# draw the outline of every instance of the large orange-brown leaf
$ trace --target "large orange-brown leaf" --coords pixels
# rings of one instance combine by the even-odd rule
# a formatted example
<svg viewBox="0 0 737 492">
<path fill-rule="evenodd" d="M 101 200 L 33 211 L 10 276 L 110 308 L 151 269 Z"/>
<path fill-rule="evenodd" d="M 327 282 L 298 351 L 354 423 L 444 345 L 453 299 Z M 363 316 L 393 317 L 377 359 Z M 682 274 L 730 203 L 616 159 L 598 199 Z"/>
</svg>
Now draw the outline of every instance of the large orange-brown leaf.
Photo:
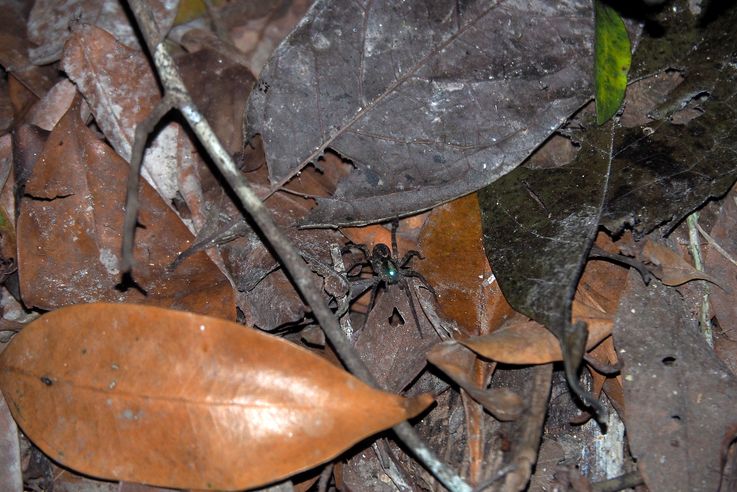
<svg viewBox="0 0 737 492">
<path fill-rule="evenodd" d="M 146 182 L 141 181 L 140 194 L 141 205 L 136 240 L 134 276 L 148 295 L 144 296 L 135 289 L 120 290 L 115 287 L 121 281 L 118 267 L 128 165 L 87 127 L 79 118 L 79 104 L 74 104 L 50 135 L 26 185 L 17 224 L 19 281 L 23 300 L 27 305 L 49 310 L 65 305 L 97 301 L 131 302 L 148 303 L 227 318 L 235 317 L 235 303 L 231 284 L 203 252 L 193 255 L 172 272 L 167 267 L 192 238 L 187 228 Z"/>
<path fill-rule="evenodd" d="M 222 319 L 138 305 L 91 304 L 71 306 L 47 314 L 25 327 L 0 357 L 0 386 L 20 427 L 50 457 L 80 472 L 99 477 L 173 487 L 204 489 L 240 489 L 268 483 L 314 466 L 333 457 L 361 439 L 419 413 L 432 401 L 427 395 L 409 399 L 375 390 L 323 359 L 284 340 Z"/>
</svg>

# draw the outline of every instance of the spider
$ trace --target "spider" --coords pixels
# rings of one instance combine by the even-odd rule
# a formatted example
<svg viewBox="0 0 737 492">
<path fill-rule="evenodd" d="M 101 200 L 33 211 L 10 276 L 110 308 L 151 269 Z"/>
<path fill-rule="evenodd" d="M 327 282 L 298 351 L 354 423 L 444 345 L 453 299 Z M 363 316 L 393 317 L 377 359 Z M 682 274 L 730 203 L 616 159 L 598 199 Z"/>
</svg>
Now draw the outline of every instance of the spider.
<svg viewBox="0 0 737 492">
<path fill-rule="evenodd" d="M 407 296 L 409 305 L 420 336 L 423 337 L 413 298 L 407 278 L 417 278 L 423 286 L 437 298 L 436 292 L 433 288 L 420 273 L 412 269 L 409 264 L 413 258 L 425 259 L 417 250 L 410 250 L 400 259 L 398 255 L 397 234 L 398 222 L 395 218 L 392 222 L 391 239 L 391 250 L 384 243 L 379 243 L 374 246 L 370 254 L 366 245 L 360 244 L 345 246 L 344 253 L 356 248 L 364 254 L 364 261 L 355 264 L 346 271 L 350 272 L 358 265 L 370 265 L 373 275 L 368 281 L 368 286 L 364 282 L 357 293 L 350 293 L 353 299 L 371 287 L 371 294 L 368 308 L 369 312 L 373 309 L 378 291 L 382 285 L 387 289 L 393 285 L 397 285 Z"/>
</svg>

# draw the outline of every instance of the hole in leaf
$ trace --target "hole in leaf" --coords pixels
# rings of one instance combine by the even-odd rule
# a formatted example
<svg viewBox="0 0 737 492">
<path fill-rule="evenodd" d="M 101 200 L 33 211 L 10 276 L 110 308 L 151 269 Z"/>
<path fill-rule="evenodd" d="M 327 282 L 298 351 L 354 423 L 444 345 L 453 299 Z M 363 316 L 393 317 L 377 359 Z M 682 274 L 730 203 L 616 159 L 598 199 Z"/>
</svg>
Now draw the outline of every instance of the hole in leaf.
<svg viewBox="0 0 737 492">
<path fill-rule="evenodd" d="M 403 325 L 404 325 L 405 321 L 401 315 L 395 307 L 392 312 L 391 316 L 388 319 L 389 324 L 393 327 L 397 327 Z"/>
<path fill-rule="evenodd" d="M 665 357 L 660 361 L 664 364 L 662 365 L 671 366 L 675 363 L 676 359 L 675 358 L 671 356 L 666 356 L 668 357 Z"/>
</svg>

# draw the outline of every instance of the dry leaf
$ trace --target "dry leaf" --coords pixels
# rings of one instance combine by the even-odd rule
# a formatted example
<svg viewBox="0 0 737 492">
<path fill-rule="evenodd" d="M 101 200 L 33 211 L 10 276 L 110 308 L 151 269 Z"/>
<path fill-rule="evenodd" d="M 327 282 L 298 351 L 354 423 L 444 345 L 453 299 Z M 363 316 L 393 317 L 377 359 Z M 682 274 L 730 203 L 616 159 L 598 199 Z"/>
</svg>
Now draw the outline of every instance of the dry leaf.
<svg viewBox="0 0 737 492">
<path fill-rule="evenodd" d="M 704 265 L 706 271 L 724 279 L 722 285 L 726 290 L 711 289 L 710 298 L 711 307 L 726 337 L 733 341 L 737 341 L 737 306 L 734 295 L 727 293 L 726 289 L 733 293 L 737 287 L 737 270 L 734 261 L 737 256 L 737 236 L 735 232 L 737 228 L 737 190 L 733 189 L 724 197 L 710 233 L 713 243 L 705 246 Z"/>
<path fill-rule="evenodd" d="M 116 152 L 126 160 L 130 159 L 136 126 L 144 120 L 160 99 L 158 84 L 148 60 L 141 51 L 124 46 L 109 33 L 92 25 L 77 26 L 65 47 L 63 62 L 64 70 L 88 102 L 97 123 Z M 183 127 L 172 121 L 152 136 L 144 156 L 141 174 L 165 200 L 170 201 L 177 197 L 179 164 L 184 159 L 194 159 L 195 150 Z"/>
<path fill-rule="evenodd" d="M 124 44 L 132 48 L 141 49 L 134 29 L 130 24 L 128 15 L 120 2 L 113 0 L 39 0 L 34 2 L 28 23 L 29 38 L 38 46 L 28 51 L 35 64 L 47 64 L 58 60 L 65 43 L 70 36 L 70 27 L 76 24 L 89 24 L 105 30 Z M 176 15 L 177 0 L 147 0 L 148 5 L 152 10 L 157 25 L 164 33 L 170 29 Z"/>
<path fill-rule="evenodd" d="M 487 358 L 500 362 L 514 364 L 540 364 L 562 360 L 559 340 L 542 325 L 521 316 L 508 321 L 497 330 L 489 335 L 474 337 L 461 342 L 472 350 Z M 579 282 L 578 289 L 572 307 L 572 319 L 574 323 L 580 321 L 586 322 L 589 333 L 586 347 L 589 351 L 612 333 L 614 312 L 617 306 L 622 284 L 628 275 L 626 269 L 605 261 L 589 261 Z M 602 233 L 597 238 L 596 243 L 600 248 L 610 251 L 616 248 L 607 235 Z"/>
<path fill-rule="evenodd" d="M 559 340 L 547 329 L 543 325 L 525 318 L 517 318 L 509 321 L 492 333 L 487 335 L 469 338 L 460 342 L 483 357 L 499 362 L 511 364 L 540 364 L 562 360 Z M 573 316 L 574 322 L 585 321 L 588 326 L 589 334 L 586 346 L 588 351 L 612 333 L 612 318 L 574 300 L 573 307 Z"/>
<path fill-rule="evenodd" d="M 92 304 L 67 307 L 50 313 L 26 326 L 0 357 L 0 385 L 21 428 L 48 456 L 82 473 L 103 478 L 172 487 L 204 489 L 243 489 L 272 482 L 327 461 L 358 441 L 419 413 L 432 402 L 428 395 L 407 399 L 373 389 L 323 359 L 286 341 L 231 322 L 194 314 L 136 305 Z"/>
<path fill-rule="evenodd" d="M 440 312 L 458 324 L 466 335 L 484 334 L 494 330 L 514 313 L 504 298 L 497 283 L 492 281 L 492 272 L 483 249 L 480 212 L 477 195 L 472 194 L 434 209 L 431 213 L 420 237 L 421 252 L 425 255 L 425 261 L 417 262 L 417 268 L 435 288 L 438 294 Z"/>
<path fill-rule="evenodd" d="M 722 440 L 737 423 L 737 380 L 716 356 L 695 327 L 687 304 L 676 290 L 655 282 L 646 287 L 637 275 L 630 271 L 616 318 L 614 336 L 618 354 L 622 358 L 627 432 L 631 452 L 650 491 L 715 491 L 723 478 L 719 464 L 722 451 Z"/>
<path fill-rule="evenodd" d="M 713 276 L 698 270 L 691 265 L 681 256 L 666 246 L 647 239 L 641 253 L 642 259 L 654 266 L 649 268 L 652 273 L 666 285 L 673 286 L 677 286 L 693 280 L 705 280 L 721 287 L 721 282 Z"/>
<path fill-rule="evenodd" d="M 193 255 L 172 272 L 167 269 L 181 247 L 191 241 L 191 234 L 148 184 L 141 180 L 140 195 L 141 207 L 136 238 L 134 278 L 149 295 L 145 296 L 135 289 L 123 291 L 116 287 L 122 278 L 118 269 L 124 209 L 125 188 L 129 166 L 91 131 L 79 118 L 79 104 L 73 104 L 47 140 L 27 182 L 18 218 L 18 269 L 21 290 L 25 304 L 48 310 L 65 305 L 103 300 L 118 302 L 128 301 L 153 304 L 227 318 L 235 318 L 235 304 L 231 284 L 203 252 Z"/>
</svg>

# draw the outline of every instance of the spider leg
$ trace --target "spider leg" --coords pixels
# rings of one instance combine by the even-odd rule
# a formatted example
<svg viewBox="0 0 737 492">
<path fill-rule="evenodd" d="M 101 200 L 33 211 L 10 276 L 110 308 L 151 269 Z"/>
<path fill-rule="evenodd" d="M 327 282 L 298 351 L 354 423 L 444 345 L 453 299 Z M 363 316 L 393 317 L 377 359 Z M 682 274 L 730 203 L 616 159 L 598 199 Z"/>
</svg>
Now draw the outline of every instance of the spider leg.
<svg viewBox="0 0 737 492">
<path fill-rule="evenodd" d="M 350 306 L 355 300 L 369 289 L 374 289 L 377 282 L 375 278 L 367 279 L 360 278 L 358 279 L 349 279 L 350 287 L 348 294 L 343 302 L 338 302 L 338 307 L 335 312 L 336 316 L 339 318 L 346 314 Z"/>
<path fill-rule="evenodd" d="M 392 220 L 391 227 L 392 255 L 393 258 L 396 258 L 398 253 L 397 235 L 397 231 L 399 223 L 397 218 Z"/>
<path fill-rule="evenodd" d="M 420 273 L 405 267 L 400 269 L 402 276 L 407 277 L 417 278 L 421 282 L 422 286 L 432 293 L 437 300 L 437 294 L 435 290 L 427 281 L 421 273 Z"/>
<path fill-rule="evenodd" d="M 423 334 L 415 306 L 413 298 L 409 284 L 406 279 L 402 278 L 399 283 L 401 289 L 407 296 L 409 303 L 410 309 L 416 325 L 420 338 L 423 338 Z"/>
<path fill-rule="evenodd" d="M 407 252 L 399 263 L 398 267 L 402 268 L 406 267 L 413 258 L 416 257 L 420 259 L 424 259 L 424 256 L 418 251 L 415 250 L 411 250 Z"/>
<path fill-rule="evenodd" d="M 350 267 L 346 267 L 346 275 L 351 276 L 351 272 L 359 265 L 363 266 L 369 261 L 370 255 L 366 245 L 362 244 L 351 244 L 341 247 L 341 254 L 346 254 L 352 251 L 356 250 L 362 253 L 364 257 L 364 261 L 358 261 L 351 264 Z"/>
<path fill-rule="evenodd" d="M 378 290 L 380 286 L 384 283 L 381 279 L 377 278 L 374 283 L 372 287 L 369 305 L 368 310 L 368 312 L 372 311 L 374 306 Z"/>
<path fill-rule="evenodd" d="M 351 252 L 353 250 L 357 250 L 361 252 L 364 256 L 367 261 L 370 256 L 370 254 L 365 244 L 349 244 L 341 247 L 341 253 L 344 254 Z"/>
</svg>

